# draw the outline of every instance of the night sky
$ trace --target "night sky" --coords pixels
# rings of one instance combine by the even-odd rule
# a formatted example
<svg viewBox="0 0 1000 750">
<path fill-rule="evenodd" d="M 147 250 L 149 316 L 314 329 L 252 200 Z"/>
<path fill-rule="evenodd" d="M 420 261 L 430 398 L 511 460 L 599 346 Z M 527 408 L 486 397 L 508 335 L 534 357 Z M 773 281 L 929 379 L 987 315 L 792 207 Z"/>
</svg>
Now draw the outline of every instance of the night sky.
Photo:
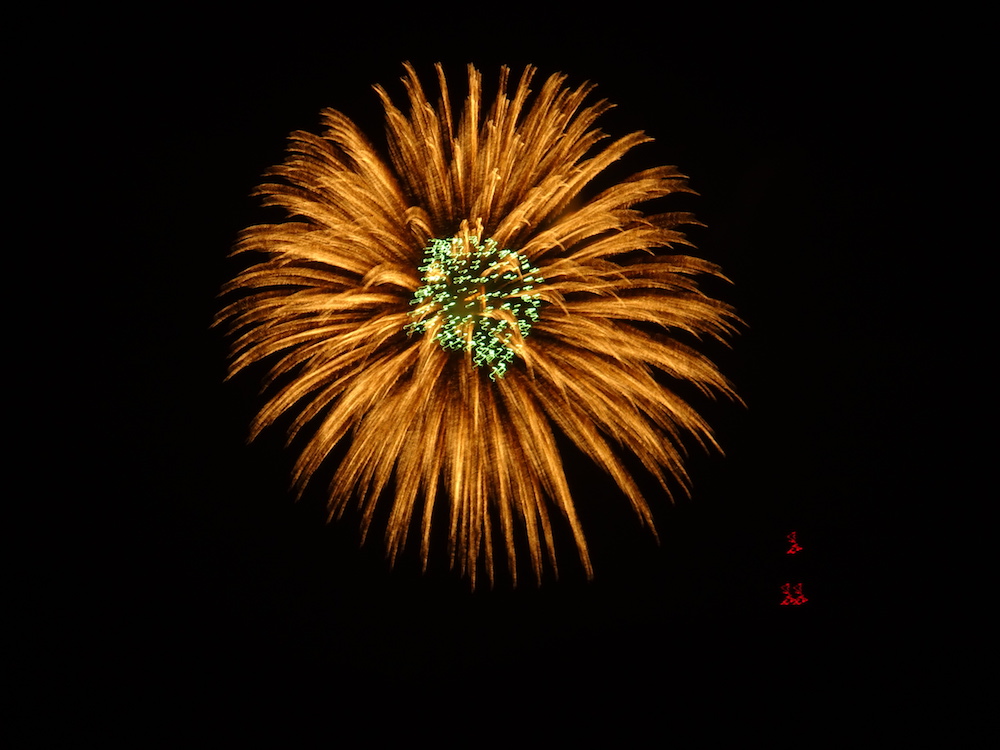
<svg viewBox="0 0 1000 750">
<path fill-rule="evenodd" d="M 242 697 L 342 713 L 387 701 L 458 704 L 502 692 L 526 707 L 563 699 L 595 717 L 633 701 L 654 713 L 721 701 L 793 711 L 811 705 L 810 689 L 835 678 L 870 687 L 900 676 L 891 616 L 912 591 L 902 524 L 920 455 L 918 420 L 906 407 L 913 388 L 897 363 L 917 338 L 905 305 L 911 237 L 890 219 L 907 156 L 895 137 L 917 100 L 919 66 L 877 20 L 790 24 L 782 17 L 599 11 L 571 19 L 560 13 L 483 20 L 427 11 L 374 13 L 365 22 L 274 7 L 273 14 L 203 22 L 172 16 L 91 50 L 77 93 L 89 104 L 98 158 L 88 165 L 108 229 L 91 271 L 101 279 L 86 354 L 88 387 L 73 400 L 81 460 L 69 511 L 51 522 L 71 554 L 48 583 L 51 675 L 63 698 L 91 695 L 91 675 L 108 675 L 114 702 L 138 717 L 240 704 Z M 613 174 L 676 163 L 698 193 L 658 205 L 693 211 L 708 227 L 689 230 L 701 256 L 721 265 L 734 285 L 713 287 L 748 323 L 732 350 L 710 347 L 748 406 L 694 400 L 713 424 L 727 456 L 692 454 L 693 497 L 673 505 L 647 482 L 661 544 L 640 526 L 612 482 L 570 450 L 566 459 L 597 573 L 588 583 L 564 537 L 559 578 L 470 591 L 439 553 L 423 576 L 413 549 L 390 571 L 377 533 L 361 548 L 355 518 L 326 526 L 319 485 L 296 504 L 287 483 L 294 454 L 276 431 L 247 446 L 247 427 L 261 401 L 253 372 L 225 384 L 226 341 L 211 325 L 220 287 L 240 266 L 226 255 L 240 228 L 279 217 L 249 196 L 265 169 L 282 160 L 288 132 L 319 129 L 318 111 L 333 106 L 359 123 L 376 143 L 384 143 L 376 82 L 400 100 L 404 60 L 412 62 L 430 88 L 434 62 L 443 62 L 457 100 L 468 61 L 493 85 L 499 65 L 567 73 L 571 84 L 591 80 L 617 107 L 600 121 L 611 136 L 642 129 L 657 140 L 631 152 Z M 807 604 L 780 607 L 785 582 L 802 583 Z M 786 555 L 793 530 L 803 551 Z"/>
</svg>

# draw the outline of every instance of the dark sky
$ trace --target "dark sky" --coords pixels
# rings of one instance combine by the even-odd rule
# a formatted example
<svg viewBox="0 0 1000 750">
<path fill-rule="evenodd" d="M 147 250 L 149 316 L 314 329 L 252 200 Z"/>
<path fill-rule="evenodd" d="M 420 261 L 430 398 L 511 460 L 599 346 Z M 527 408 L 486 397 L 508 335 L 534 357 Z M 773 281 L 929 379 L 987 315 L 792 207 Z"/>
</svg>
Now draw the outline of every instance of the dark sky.
<svg viewBox="0 0 1000 750">
<path fill-rule="evenodd" d="M 371 690 L 442 696 L 513 686 L 525 697 L 547 680 L 556 694 L 640 692 L 649 704 L 680 706 L 701 696 L 760 699 L 756 685 L 770 685 L 775 705 L 807 707 L 809 698 L 794 685 L 811 685 L 834 673 L 869 684 L 898 668 L 857 654 L 884 654 L 894 638 L 888 615 L 912 590 L 899 529 L 920 446 L 897 362 L 915 338 L 905 305 L 909 236 L 891 221 L 906 154 L 897 137 L 928 72 L 880 19 L 787 22 L 785 17 L 600 11 L 569 19 L 562 13 L 485 20 L 440 14 L 373 13 L 364 21 L 276 8 L 270 15 L 205 23 L 177 15 L 90 50 L 77 95 L 90 106 L 103 157 L 89 165 L 115 227 L 96 270 L 112 291 L 95 301 L 100 318 L 88 347 L 95 385 L 82 400 L 82 422 L 96 426 L 79 481 L 93 497 L 59 522 L 80 550 L 51 588 L 51 605 L 77 623 L 69 636 L 53 624 L 53 648 L 77 676 L 102 668 L 124 689 L 118 697 L 139 714 L 150 711 L 141 690 L 165 699 L 179 683 L 182 704 L 212 695 L 225 702 L 244 691 L 282 702 L 282 685 L 310 684 L 317 708 L 348 684 L 360 705 Z M 377 538 L 361 549 L 353 523 L 325 526 L 317 493 L 294 505 L 286 483 L 292 456 L 275 433 L 247 447 L 246 428 L 259 402 L 252 376 L 224 384 L 226 343 L 210 325 L 219 287 L 238 267 L 224 257 L 240 228 L 272 218 L 248 196 L 264 169 L 281 160 L 289 131 L 317 129 L 319 109 L 333 106 L 357 120 L 378 143 L 382 136 L 375 82 L 400 97 L 404 59 L 429 79 L 438 60 L 457 82 L 472 61 L 490 82 L 501 63 L 597 82 L 597 93 L 618 104 L 602 126 L 614 135 L 642 128 L 657 140 L 628 155 L 631 168 L 677 164 L 701 196 L 683 201 L 709 226 L 691 231 L 703 257 L 722 265 L 735 287 L 719 289 L 749 324 L 730 352 L 715 351 L 749 407 L 704 404 L 728 456 L 693 457 L 694 497 L 675 506 L 653 500 L 661 545 L 637 525 L 611 482 L 582 464 L 575 468 L 597 576 L 587 583 L 567 547 L 561 580 L 472 592 L 438 560 L 423 577 L 412 554 L 390 573 Z M 801 582 L 807 605 L 779 606 L 785 582 Z M 805 549 L 785 555 L 792 530 Z"/>
</svg>

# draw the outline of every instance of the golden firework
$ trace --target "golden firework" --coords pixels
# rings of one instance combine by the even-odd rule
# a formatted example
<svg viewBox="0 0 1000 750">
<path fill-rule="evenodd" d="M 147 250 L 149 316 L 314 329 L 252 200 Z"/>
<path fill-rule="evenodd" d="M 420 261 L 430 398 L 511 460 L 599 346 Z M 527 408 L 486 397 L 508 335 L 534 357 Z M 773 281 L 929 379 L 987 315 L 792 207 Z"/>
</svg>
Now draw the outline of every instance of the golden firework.
<svg viewBox="0 0 1000 750">
<path fill-rule="evenodd" d="M 440 93 L 436 106 L 430 103 L 412 67 L 405 65 L 409 114 L 396 107 L 384 89 L 376 87 L 387 117 L 388 162 L 344 114 L 323 110 L 324 134 L 293 132 L 287 159 L 255 193 L 288 212 L 288 221 L 250 227 L 242 233 L 233 252 L 263 256 L 223 288 L 230 300 L 216 321 L 227 324 L 234 340 L 230 375 L 263 360 L 270 368 L 265 387 L 271 394 L 252 425 L 251 439 L 287 412 L 293 417 L 289 439 L 303 444 L 293 474 L 299 493 L 342 440 L 348 447 L 330 482 L 330 518 L 357 500 L 367 535 L 377 502 L 390 502 L 385 540 L 392 562 L 404 547 L 411 528 L 419 529 L 420 553 L 426 570 L 436 503 L 447 505 L 451 564 L 474 583 L 482 570 L 492 582 L 501 544 L 516 583 L 518 546 L 526 546 L 534 574 L 540 581 L 545 556 L 556 570 L 553 517 L 566 521 L 588 577 L 593 573 L 587 545 L 569 490 L 554 431 L 558 429 L 614 479 L 640 518 L 655 533 L 650 508 L 617 452 L 633 452 L 669 495 L 668 476 L 687 492 L 682 438 L 687 435 L 703 446 L 717 446 L 707 423 L 662 380 L 687 381 L 707 395 L 737 396 L 711 360 L 677 338 L 726 340 L 739 321 L 730 307 L 699 290 L 697 276 L 722 276 L 714 264 L 672 251 L 675 244 L 690 245 L 677 227 L 697 223 L 688 212 L 642 214 L 634 205 L 689 189 L 675 166 L 644 170 L 586 199 L 582 191 L 609 165 L 649 138 L 639 131 L 608 143 L 593 123 L 612 106 L 604 100 L 584 106 L 592 85 L 567 88 L 562 73 L 550 76 L 532 100 L 530 86 L 535 70 L 528 66 L 510 94 L 507 68 L 501 69 L 497 96 L 484 117 L 480 73 L 470 65 L 465 105 L 456 120 L 443 68 L 436 66 Z"/>
</svg>

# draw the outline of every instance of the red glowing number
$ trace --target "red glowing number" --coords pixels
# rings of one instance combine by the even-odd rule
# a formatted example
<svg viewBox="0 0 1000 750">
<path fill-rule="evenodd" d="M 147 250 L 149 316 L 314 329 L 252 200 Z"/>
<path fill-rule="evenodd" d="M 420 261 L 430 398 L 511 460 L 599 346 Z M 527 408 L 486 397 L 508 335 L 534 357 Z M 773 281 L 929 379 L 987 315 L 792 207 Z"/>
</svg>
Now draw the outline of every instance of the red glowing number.
<svg viewBox="0 0 1000 750">
<path fill-rule="evenodd" d="M 792 584 L 786 583 L 781 586 L 784 597 L 780 604 L 783 605 L 801 605 L 809 601 L 802 593 L 803 583 Z M 786 537 L 791 546 L 787 549 L 786 554 L 795 554 L 804 548 L 798 544 L 796 537 L 796 532 L 792 531 Z"/>
<path fill-rule="evenodd" d="M 793 584 L 789 583 L 784 583 L 781 588 L 786 597 L 779 603 L 782 605 L 800 605 L 805 603 L 809 600 L 802 594 L 802 583 Z"/>
<path fill-rule="evenodd" d="M 796 532 L 794 531 L 787 535 L 788 542 L 790 542 L 791 546 L 786 552 L 786 554 L 794 554 L 803 549 L 796 541 Z"/>
</svg>

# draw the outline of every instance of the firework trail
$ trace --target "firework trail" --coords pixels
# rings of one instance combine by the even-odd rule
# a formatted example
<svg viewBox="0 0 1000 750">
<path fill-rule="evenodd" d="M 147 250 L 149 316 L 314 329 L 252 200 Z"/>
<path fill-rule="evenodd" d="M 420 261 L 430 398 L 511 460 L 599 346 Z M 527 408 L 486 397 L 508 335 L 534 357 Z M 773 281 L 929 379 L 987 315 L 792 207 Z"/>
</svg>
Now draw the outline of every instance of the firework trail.
<svg viewBox="0 0 1000 750">
<path fill-rule="evenodd" d="M 341 441 L 348 446 L 329 487 L 331 518 L 358 502 L 367 535 L 377 503 L 391 503 L 384 542 L 393 561 L 415 531 L 426 570 L 436 503 L 447 505 L 451 563 L 474 584 L 484 571 L 492 584 L 495 562 L 504 559 L 516 583 L 518 550 L 526 549 L 534 575 L 540 581 L 546 557 L 556 570 L 553 523 L 567 523 L 586 574 L 593 575 L 586 541 L 571 497 L 554 434 L 561 432 L 613 478 L 644 523 L 654 529 L 649 507 L 618 454 L 632 452 L 670 494 L 671 486 L 688 491 L 682 439 L 717 448 L 707 423 L 663 381 L 687 381 L 709 396 L 738 397 L 713 363 L 689 343 L 709 338 L 725 341 L 740 322 L 731 308 L 699 290 L 698 276 L 722 277 L 717 266 L 674 250 L 689 243 L 678 227 L 697 223 L 688 212 L 642 214 L 635 205 L 690 189 L 674 166 L 644 170 L 588 198 L 582 191 L 611 164 L 649 137 L 637 132 L 609 142 L 593 124 L 611 105 L 604 101 L 586 104 L 592 85 L 567 88 L 562 73 L 548 78 L 533 98 L 529 86 L 535 71 L 527 67 L 511 93 L 508 69 L 501 70 L 497 97 L 484 115 L 480 72 L 468 67 L 468 94 L 456 120 L 442 67 L 437 65 L 439 100 L 431 105 L 412 67 L 406 64 L 407 113 L 396 107 L 382 87 L 375 87 L 387 114 L 387 160 L 343 113 L 323 111 L 324 133 L 293 132 L 287 158 L 256 191 L 267 205 L 285 208 L 289 220 L 244 230 L 233 252 L 257 259 L 224 288 L 225 306 L 216 320 L 232 334 L 231 376 L 255 363 L 266 362 L 268 399 L 252 425 L 251 438 L 287 412 L 293 415 L 290 440 L 302 446 L 293 474 L 299 493 Z"/>
</svg>

